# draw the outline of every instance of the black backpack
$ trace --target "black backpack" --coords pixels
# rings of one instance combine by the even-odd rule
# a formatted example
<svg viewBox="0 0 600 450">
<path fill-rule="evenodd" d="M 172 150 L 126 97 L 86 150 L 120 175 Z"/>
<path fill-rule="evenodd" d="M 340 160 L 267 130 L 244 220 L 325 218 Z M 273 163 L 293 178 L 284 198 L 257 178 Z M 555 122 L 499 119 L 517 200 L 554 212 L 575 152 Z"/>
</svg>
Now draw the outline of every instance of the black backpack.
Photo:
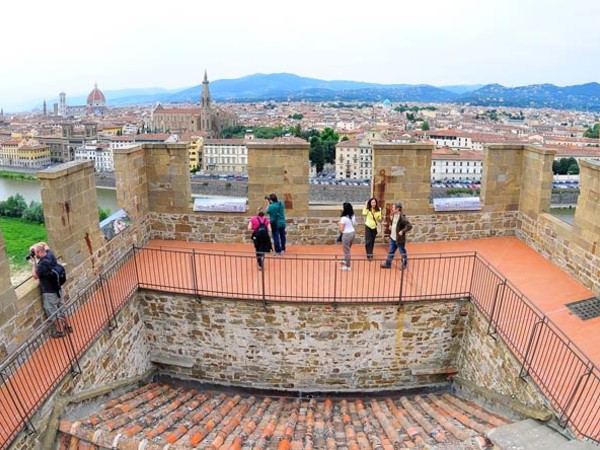
<svg viewBox="0 0 600 450">
<path fill-rule="evenodd" d="M 55 264 L 52 270 L 52 272 L 56 275 L 57 279 L 58 286 L 63 286 L 67 280 L 65 267 L 56 261 Z"/>
<path fill-rule="evenodd" d="M 266 224 L 266 220 L 261 222 L 261 218 L 257 218 L 259 225 L 253 235 L 253 239 L 254 239 L 258 242 L 263 242 L 270 241 L 270 239 L 268 229 Z"/>
</svg>

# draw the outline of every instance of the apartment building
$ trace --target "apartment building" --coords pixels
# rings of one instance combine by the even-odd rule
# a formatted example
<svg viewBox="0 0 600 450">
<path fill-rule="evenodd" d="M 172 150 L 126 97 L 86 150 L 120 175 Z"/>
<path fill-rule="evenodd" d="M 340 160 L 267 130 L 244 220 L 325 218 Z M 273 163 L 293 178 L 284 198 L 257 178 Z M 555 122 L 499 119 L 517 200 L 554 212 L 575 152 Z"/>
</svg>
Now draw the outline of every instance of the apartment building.
<svg viewBox="0 0 600 450">
<path fill-rule="evenodd" d="M 428 139 L 435 143 L 436 147 L 440 148 L 445 147 L 461 149 L 473 149 L 473 143 L 471 137 L 456 130 L 436 130 L 428 132 Z"/>
<path fill-rule="evenodd" d="M 447 147 L 435 149 L 432 156 L 431 178 L 432 182 L 443 181 L 467 181 L 480 182 L 481 180 L 483 161 L 483 153 L 476 151 L 461 151 Z"/>
<path fill-rule="evenodd" d="M 372 173 L 372 149 L 371 144 L 366 141 L 349 140 L 340 142 L 336 145 L 335 168 L 336 179 L 347 179 L 354 180 L 371 179 Z"/>
<path fill-rule="evenodd" d="M 207 173 L 238 174 L 247 174 L 247 148 L 243 139 L 205 139 L 203 147 L 202 170 Z"/>
<path fill-rule="evenodd" d="M 92 161 L 94 162 L 95 171 L 100 172 L 114 172 L 114 163 L 113 150 L 108 143 L 87 143 L 76 149 L 74 157 L 75 160 Z"/>
<path fill-rule="evenodd" d="M 35 141 L 27 141 L 20 139 L 9 139 L 4 141 L 0 145 L 0 165 L 18 167 L 34 168 L 38 169 L 47 167 L 51 162 L 51 154 L 49 146 Z"/>
</svg>

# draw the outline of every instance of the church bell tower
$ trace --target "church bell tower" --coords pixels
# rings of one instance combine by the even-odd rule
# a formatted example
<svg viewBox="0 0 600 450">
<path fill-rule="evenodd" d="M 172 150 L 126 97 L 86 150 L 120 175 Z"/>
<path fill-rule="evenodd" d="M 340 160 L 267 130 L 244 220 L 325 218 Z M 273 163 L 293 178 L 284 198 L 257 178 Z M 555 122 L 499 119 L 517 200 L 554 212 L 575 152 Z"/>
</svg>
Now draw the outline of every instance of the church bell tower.
<svg viewBox="0 0 600 450">
<path fill-rule="evenodd" d="M 204 131 L 208 133 L 212 133 L 212 111 L 211 98 L 209 88 L 209 83 L 206 70 L 205 71 L 201 99 L 201 131 Z"/>
</svg>

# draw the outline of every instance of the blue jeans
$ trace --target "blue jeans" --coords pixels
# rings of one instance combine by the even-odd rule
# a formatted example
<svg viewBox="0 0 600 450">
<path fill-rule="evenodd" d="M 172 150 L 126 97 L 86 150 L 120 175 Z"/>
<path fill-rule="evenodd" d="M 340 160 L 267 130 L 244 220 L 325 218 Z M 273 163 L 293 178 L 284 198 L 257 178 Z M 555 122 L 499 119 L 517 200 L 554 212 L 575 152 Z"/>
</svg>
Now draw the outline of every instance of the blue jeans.
<svg viewBox="0 0 600 450">
<path fill-rule="evenodd" d="M 281 227 L 274 226 L 272 225 L 273 240 L 276 254 L 280 254 L 281 252 L 286 250 L 286 231 L 285 226 Z"/>
<path fill-rule="evenodd" d="M 399 249 L 402 261 L 402 267 L 406 269 L 407 263 L 407 257 L 406 246 L 405 248 L 406 242 L 398 242 L 394 240 L 390 239 L 390 242 L 388 254 L 385 264 L 387 267 L 391 267 L 392 261 L 395 255 L 396 250 Z"/>
</svg>

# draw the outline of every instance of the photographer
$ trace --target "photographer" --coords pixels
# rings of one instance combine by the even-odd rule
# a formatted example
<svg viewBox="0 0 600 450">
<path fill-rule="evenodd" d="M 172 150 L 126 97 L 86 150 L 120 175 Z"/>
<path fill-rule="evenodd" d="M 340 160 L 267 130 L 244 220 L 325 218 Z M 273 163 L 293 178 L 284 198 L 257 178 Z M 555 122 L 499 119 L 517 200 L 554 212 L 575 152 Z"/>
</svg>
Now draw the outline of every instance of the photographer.
<svg viewBox="0 0 600 450">
<path fill-rule="evenodd" d="M 40 287 L 42 292 L 43 308 L 48 317 L 52 317 L 63 305 L 61 298 L 61 289 L 56 274 L 53 270 L 57 262 L 56 258 L 50 250 L 46 243 L 42 242 L 33 245 L 30 249 L 31 253 L 26 257 L 32 266 L 32 275 L 34 279 L 39 280 Z M 72 328 L 68 323 L 64 314 L 58 313 L 54 320 L 54 327 L 51 336 L 57 338 L 65 336 L 66 333 L 72 332 Z"/>
</svg>

